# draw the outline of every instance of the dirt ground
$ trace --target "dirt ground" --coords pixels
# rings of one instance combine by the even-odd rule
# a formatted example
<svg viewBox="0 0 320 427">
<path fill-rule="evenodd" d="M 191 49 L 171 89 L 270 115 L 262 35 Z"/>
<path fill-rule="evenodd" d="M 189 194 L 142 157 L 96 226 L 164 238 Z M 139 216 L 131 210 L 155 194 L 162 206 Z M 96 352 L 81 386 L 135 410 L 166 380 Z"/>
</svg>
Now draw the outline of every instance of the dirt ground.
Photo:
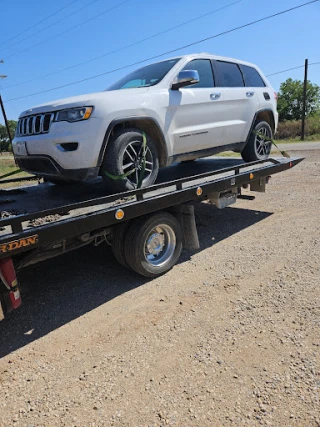
<svg viewBox="0 0 320 427">
<path fill-rule="evenodd" d="M 241 200 L 233 207 L 220 211 L 206 203 L 196 208 L 201 249 L 195 254 L 185 252 L 177 266 L 163 277 L 149 281 L 119 267 L 112 257 L 110 247 L 89 247 L 26 269 L 20 277 L 23 288 L 24 306 L 0 324 L 0 426 L 115 426 L 119 427 L 184 426 L 210 427 L 237 425 L 260 426 L 320 426 L 319 390 L 320 386 L 320 289 L 320 149 L 297 154 L 307 156 L 306 160 L 293 169 L 273 177 L 265 194 L 258 194 L 254 201 Z"/>
</svg>

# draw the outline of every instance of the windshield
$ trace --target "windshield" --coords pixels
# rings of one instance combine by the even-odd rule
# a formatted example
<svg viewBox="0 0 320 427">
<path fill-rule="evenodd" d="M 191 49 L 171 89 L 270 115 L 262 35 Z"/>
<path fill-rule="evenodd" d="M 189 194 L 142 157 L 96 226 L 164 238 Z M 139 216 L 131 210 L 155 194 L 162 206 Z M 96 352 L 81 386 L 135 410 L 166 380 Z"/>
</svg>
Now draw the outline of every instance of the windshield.
<svg viewBox="0 0 320 427">
<path fill-rule="evenodd" d="M 124 77 L 120 80 L 109 87 L 107 91 L 122 89 L 136 88 L 147 87 L 155 85 L 160 82 L 171 69 L 181 58 L 173 59 L 152 64 L 136 70 Z"/>
</svg>

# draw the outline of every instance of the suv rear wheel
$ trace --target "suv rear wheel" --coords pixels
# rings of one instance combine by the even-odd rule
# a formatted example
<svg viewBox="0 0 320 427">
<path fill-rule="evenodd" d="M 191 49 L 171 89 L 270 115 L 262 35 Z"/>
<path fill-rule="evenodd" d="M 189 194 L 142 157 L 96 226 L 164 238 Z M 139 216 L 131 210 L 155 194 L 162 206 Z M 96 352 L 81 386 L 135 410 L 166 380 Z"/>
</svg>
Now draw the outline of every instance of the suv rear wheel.
<svg viewBox="0 0 320 427">
<path fill-rule="evenodd" d="M 108 143 L 104 159 L 101 168 L 101 175 L 111 190 L 117 192 L 122 192 L 132 190 L 141 187 L 146 187 L 152 185 L 155 181 L 157 177 L 159 169 L 159 159 L 157 150 L 155 144 L 151 138 L 146 135 L 140 129 L 125 129 L 113 136 Z"/>
<path fill-rule="evenodd" d="M 267 122 L 263 121 L 257 121 L 251 133 L 247 143 L 241 154 L 244 161 L 247 162 L 258 160 L 262 160 L 267 159 L 270 154 L 272 145 L 273 134 L 272 130 L 270 126 Z"/>
</svg>

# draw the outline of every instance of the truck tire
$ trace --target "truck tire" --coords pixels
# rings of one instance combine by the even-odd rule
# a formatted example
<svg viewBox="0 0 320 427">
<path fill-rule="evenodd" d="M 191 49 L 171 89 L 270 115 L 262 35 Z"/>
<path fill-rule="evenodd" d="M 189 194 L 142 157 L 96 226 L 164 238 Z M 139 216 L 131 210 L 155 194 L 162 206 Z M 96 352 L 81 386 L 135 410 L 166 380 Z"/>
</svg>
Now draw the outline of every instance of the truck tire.
<svg viewBox="0 0 320 427">
<path fill-rule="evenodd" d="M 7 309 L 10 307 L 9 295 L 6 289 L 4 289 L 4 284 L 3 286 L 1 282 L 0 284 L 0 288 L 1 286 L 0 293 L 0 320 L 4 319 L 2 318 L 4 317 L 12 311 Z"/>
<path fill-rule="evenodd" d="M 113 253 L 117 261 L 123 266 L 127 268 L 129 268 L 128 264 L 125 257 L 125 245 L 126 235 L 128 230 L 131 223 L 130 221 L 126 221 L 126 222 L 114 226 L 112 234 L 112 247 Z"/>
<path fill-rule="evenodd" d="M 175 265 L 179 258 L 182 250 L 182 232 L 180 224 L 174 216 L 165 212 L 160 212 L 152 215 L 136 219 L 132 223 L 127 233 L 125 244 L 125 257 L 128 264 L 133 270 L 143 276 L 153 278 L 157 277 L 167 272 Z"/>
<path fill-rule="evenodd" d="M 272 145 L 273 134 L 272 130 L 270 126 L 267 122 L 263 121 L 257 121 L 250 135 L 247 143 L 241 154 L 244 161 L 248 162 L 267 159 L 270 154 Z"/>
<path fill-rule="evenodd" d="M 149 186 L 153 184 L 158 176 L 159 168 L 159 158 L 156 146 L 152 139 L 146 135 L 147 142 L 146 145 L 146 167 L 142 178 L 143 168 L 143 132 L 138 129 L 123 129 L 121 132 L 116 134 L 108 143 L 104 159 L 101 168 L 101 175 L 111 191 L 116 192 L 122 192 L 132 190 L 139 187 L 140 183 L 141 188 Z M 132 174 L 128 174 L 132 169 Z"/>
</svg>

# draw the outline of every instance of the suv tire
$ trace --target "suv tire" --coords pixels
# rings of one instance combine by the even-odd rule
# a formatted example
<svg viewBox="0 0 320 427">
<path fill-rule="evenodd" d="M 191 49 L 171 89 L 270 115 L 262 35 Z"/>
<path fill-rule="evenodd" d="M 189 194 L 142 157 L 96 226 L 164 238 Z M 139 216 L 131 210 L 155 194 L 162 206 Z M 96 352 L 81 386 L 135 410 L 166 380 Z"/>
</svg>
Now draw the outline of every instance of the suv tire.
<svg viewBox="0 0 320 427">
<path fill-rule="evenodd" d="M 257 121 L 250 135 L 247 143 L 241 154 L 244 161 L 248 162 L 267 159 L 270 154 L 272 145 L 273 133 L 270 125 L 265 121 Z"/>
<path fill-rule="evenodd" d="M 101 174 L 104 180 L 107 184 L 110 190 L 117 192 L 122 192 L 132 190 L 141 187 L 146 187 L 152 185 L 155 181 L 158 175 L 159 169 L 159 158 L 156 146 L 152 139 L 146 135 L 146 165 L 144 175 L 143 172 L 143 145 L 144 133 L 138 129 L 125 129 L 113 136 L 108 143 L 104 159 L 101 168 Z M 133 171 L 131 174 L 127 175 L 131 170 Z"/>
</svg>

